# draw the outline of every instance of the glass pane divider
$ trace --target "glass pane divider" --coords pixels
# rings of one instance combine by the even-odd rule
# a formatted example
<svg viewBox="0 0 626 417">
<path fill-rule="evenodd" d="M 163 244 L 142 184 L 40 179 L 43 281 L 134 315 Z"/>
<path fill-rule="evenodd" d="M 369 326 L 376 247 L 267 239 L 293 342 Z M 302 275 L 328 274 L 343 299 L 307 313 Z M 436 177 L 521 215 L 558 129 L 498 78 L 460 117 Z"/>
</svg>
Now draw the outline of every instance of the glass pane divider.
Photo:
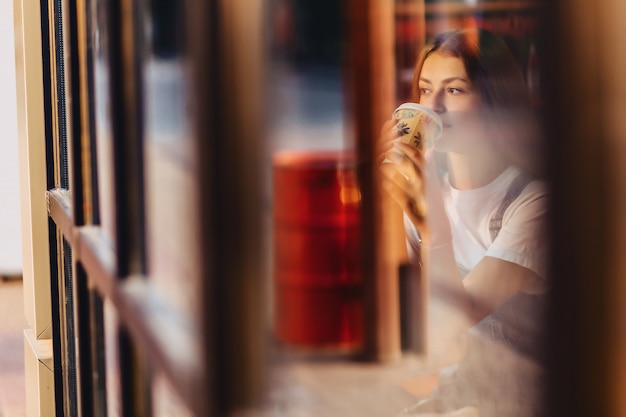
<svg viewBox="0 0 626 417">
<path fill-rule="evenodd" d="M 190 405 L 198 400 L 196 387 L 201 386 L 202 372 L 203 367 L 194 360 L 200 357 L 200 336 L 190 323 L 186 321 L 158 295 L 144 275 L 137 274 L 117 280 L 115 270 L 115 253 L 107 244 L 99 228 L 92 226 L 80 227 L 78 235 L 77 261 L 81 263 L 101 296 L 111 301 L 118 314 L 124 317 L 124 323 L 140 351 L 147 352 L 151 364 L 155 370 L 163 372 L 185 403 Z"/>
<path fill-rule="evenodd" d="M 72 249 L 75 261 L 80 263 L 86 272 L 89 286 L 95 288 L 102 298 L 110 301 L 119 315 L 125 317 L 123 322 L 140 351 L 146 352 L 154 369 L 163 373 L 186 404 L 191 405 L 199 401 L 197 387 L 202 386 L 204 365 L 196 362 L 201 358 L 201 336 L 191 323 L 169 306 L 164 298 L 160 297 L 144 274 L 136 274 L 119 279 L 117 271 L 116 252 L 100 227 L 95 225 L 77 226 L 73 224 L 71 195 L 69 191 L 64 189 L 54 189 L 47 192 L 49 216 Z"/>
</svg>

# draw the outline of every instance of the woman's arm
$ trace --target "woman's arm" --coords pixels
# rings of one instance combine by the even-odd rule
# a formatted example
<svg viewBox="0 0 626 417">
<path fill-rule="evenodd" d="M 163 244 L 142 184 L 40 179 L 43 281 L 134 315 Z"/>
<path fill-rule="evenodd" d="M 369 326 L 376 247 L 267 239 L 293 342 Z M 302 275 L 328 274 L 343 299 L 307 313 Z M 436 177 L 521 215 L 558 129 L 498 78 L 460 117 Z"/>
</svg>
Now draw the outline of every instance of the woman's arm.
<svg viewBox="0 0 626 417">
<path fill-rule="evenodd" d="M 518 292 L 538 287 L 543 279 L 529 269 L 515 263 L 489 256 L 485 256 L 463 280 L 464 287 L 471 302 L 471 315 L 473 323 L 477 323 L 506 302 Z"/>
<path fill-rule="evenodd" d="M 452 242 L 434 247 L 422 246 L 422 274 L 427 275 L 428 295 L 427 346 L 428 354 L 425 358 L 424 366 L 428 368 L 436 368 L 460 361 L 465 356 L 465 336 L 466 332 L 510 299 L 521 290 L 536 288 L 539 281 L 544 280 L 530 270 L 517 264 L 489 256 L 483 257 L 475 267 L 462 280 L 456 264 L 452 244 Z"/>
<path fill-rule="evenodd" d="M 461 308 L 468 318 L 467 326 L 473 326 L 506 302 L 519 292 L 538 287 L 543 279 L 531 270 L 515 263 L 489 256 L 484 256 L 463 280 L 460 276 L 454 258 L 452 243 L 436 248 L 422 247 L 422 257 L 426 272 L 430 282 L 432 296 L 444 299 L 450 308 Z"/>
</svg>

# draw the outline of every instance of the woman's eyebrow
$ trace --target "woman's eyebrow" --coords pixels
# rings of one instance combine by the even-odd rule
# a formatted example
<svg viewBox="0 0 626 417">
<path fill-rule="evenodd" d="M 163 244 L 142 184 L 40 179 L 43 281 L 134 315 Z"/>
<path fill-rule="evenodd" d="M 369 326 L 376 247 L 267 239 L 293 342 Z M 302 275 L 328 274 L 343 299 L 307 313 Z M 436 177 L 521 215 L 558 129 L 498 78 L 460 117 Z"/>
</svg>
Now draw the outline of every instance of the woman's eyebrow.
<svg viewBox="0 0 626 417">
<path fill-rule="evenodd" d="M 443 80 L 442 81 L 443 84 L 447 84 L 454 81 L 461 81 L 466 83 L 470 83 L 470 81 L 465 78 L 461 77 L 450 77 Z M 426 78 L 420 77 L 420 81 L 425 83 L 432 84 L 432 83 L 433 82 Z"/>
</svg>

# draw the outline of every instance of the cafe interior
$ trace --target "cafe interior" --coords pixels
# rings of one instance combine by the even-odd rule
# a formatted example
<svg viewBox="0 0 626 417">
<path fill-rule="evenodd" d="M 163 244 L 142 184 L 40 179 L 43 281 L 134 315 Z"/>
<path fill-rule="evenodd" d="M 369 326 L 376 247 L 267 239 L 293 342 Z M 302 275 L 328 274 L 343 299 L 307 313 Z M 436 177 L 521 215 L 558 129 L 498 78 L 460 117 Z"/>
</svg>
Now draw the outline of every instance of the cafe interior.
<svg viewBox="0 0 626 417">
<path fill-rule="evenodd" d="M 626 416 L 626 279 L 626 221 L 621 221 L 626 205 L 626 53 L 620 42 L 626 41 L 626 4 L 619 1 L 539 0 L 53 0 L 34 2 L 14 0 L 15 45 L 22 215 L 24 312 L 28 323 L 24 340 L 28 416 L 244 416 L 248 417 L 445 416 Z M 383 188 L 379 142 L 385 124 L 400 104 L 416 101 L 413 86 L 419 52 L 439 34 L 452 29 L 489 30 L 506 44 L 526 86 L 540 142 L 532 151 L 546 191 L 545 236 L 540 237 L 547 266 L 540 313 L 528 326 L 543 333 L 534 355 L 478 336 L 471 329 L 445 344 L 434 344 L 440 329 L 464 320 L 458 294 L 439 290 L 425 254 L 416 262 L 409 252 L 402 209 Z M 527 126 L 513 113 L 517 129 L 527 133 Z"/>
</svg>

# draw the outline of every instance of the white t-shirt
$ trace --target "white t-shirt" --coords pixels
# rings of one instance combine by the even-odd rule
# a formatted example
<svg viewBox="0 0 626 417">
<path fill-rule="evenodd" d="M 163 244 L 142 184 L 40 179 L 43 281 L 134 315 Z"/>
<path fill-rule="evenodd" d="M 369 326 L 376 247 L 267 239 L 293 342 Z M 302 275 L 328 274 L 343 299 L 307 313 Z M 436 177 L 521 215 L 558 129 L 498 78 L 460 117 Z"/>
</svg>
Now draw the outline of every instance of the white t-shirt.
<svg viewBox="0 0 626 417">
<path fill-rule="evenodd" d="M 452 187 L 444 176 L 442 185 L 445 208 L 451 225 L 454 252 L 457 265 L 463 277 L 486 255 L 512 262 L 528 268 L 544 279 L 547 275 L 547 253 L 549 248 L 546 231 L 547 191 L 544 182 L 537 180 L 532 180 L 510 204 L 503 215 L 501 229 L 496 239 L 492 242 L 489 226 L 492 218 L 497 211 L 511 185 L 523 173 L 517 168 L 512 166 L 507 169 L 491 183 L 481 188 L 469 190 L 459 190 Z M 419 234 L 405 214 L 405 225 L 407 233 L 409 254 L 414 255 L 419 252 Z M 535 291 L 543 291 L 539 287 Z"/>
<path fill-rule="evenodd" d="M 540 358 L 543 305 L 539 299 L 547 287 L 547 264 L 549 245 L 547 237 L 547 192 L 545 183 L 536 179 L 528 182 L 517 198 L 511 201 L 502 215 L 502 225 L 496 238 L 492 240 L 490 230 L 490 222 L 514 182 L 523 172 L 515 167 L 509 167 L 491 183 L 481 188 L 470 190 L 459 190 L 452 187 L 447 179 L 443 178 L 443 193 L 445 208 L 450 222 L 456 263 L 462 277 L 466 276 L 484 256 L 491 256 L 518 264 L 531 270 L 544 279 L 541 286 L 528 290 L 529 294 L 520 293 L 486 317 L 469 331 L 471 335 L 467 357 L 459 363 L 442 370 L 440 387 L 434 391 L 433 397 L 447 406 L 458 408 L 469 403 L 478 405 L 481 415 L 503 415 L 527 416 L 533 413 L 538 403 L 534 396 L 542 390 L 540 375 L 535 362 L 526 358 Z M 406 214 L 405 221 L 409 254 L 414 255 L 419 252 L 419 235 Z M 514 355 L 512 348 L 525 355 Z M 502 343 L 490 343 L 491 339 Z M 474 337 L 484 335 L 490 338 Z"/>
</svg>

